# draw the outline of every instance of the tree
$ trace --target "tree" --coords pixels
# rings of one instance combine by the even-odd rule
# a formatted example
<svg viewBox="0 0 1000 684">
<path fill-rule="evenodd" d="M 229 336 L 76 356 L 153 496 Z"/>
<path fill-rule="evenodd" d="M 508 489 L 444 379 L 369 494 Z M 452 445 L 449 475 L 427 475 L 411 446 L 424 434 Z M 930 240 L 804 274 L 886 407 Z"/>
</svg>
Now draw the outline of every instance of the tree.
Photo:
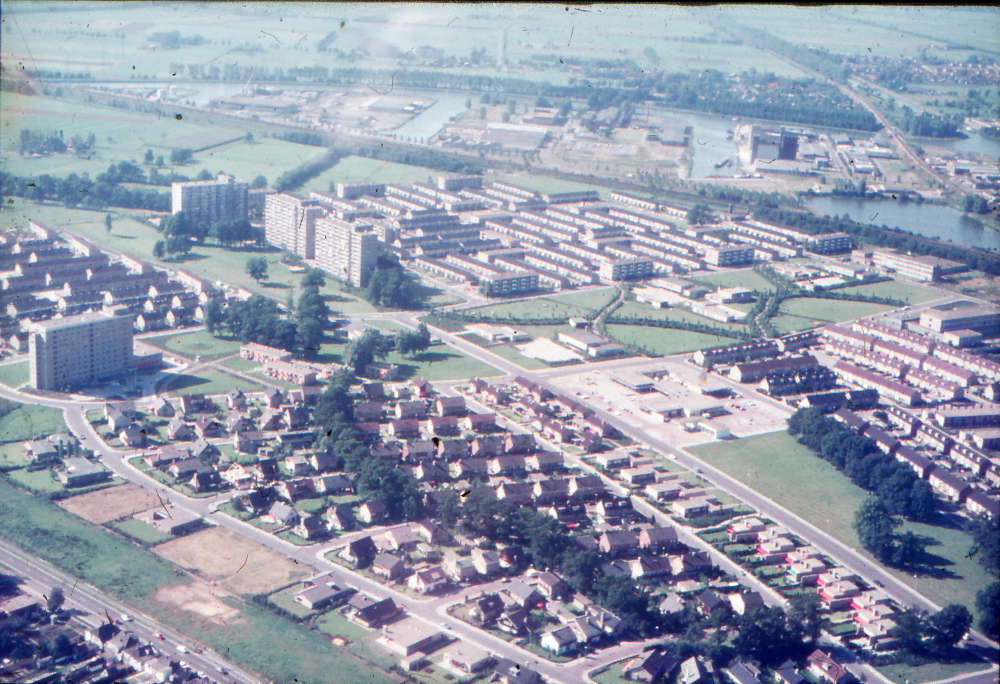
<svg viewBox="0 0 1000 684">
<path fill-rule="evenodd" d="M 166 251 L 169 255 L 182 254 L 186 254 L 190 252 L 191 248 L 191 242 L 185 235 L 171 235 L 166 242 Z"/>
<path fill-rule="evenodd" d="M 259 284 L 260 282 L 268 277 L 268 265 L 267 260 L 263 257 L 252 257 L 246 261 L 245 272 Z"/>
<path fill-rule="evenodd" d="M 161 167 L 165 166 L 165 162 L 164 157 L 161 155 L 156 158 L 155 166 L 163 168 Z"/>
<path fill-rule="evenodd" d="M 54 614 L 59 612 L 64 604 L 65 598 L 63 589 L 60 587 L 55 587 L 47 598 L 46 607 L 49 612 Z"/>
<path fill-rule="evenodd" d="M 105 214 L 105 225 L 107 233 L 111 234 L 112 228 L 112 218 L 110 213 Z"/>
<path fill-rule="evenodd" d="M 899 537 L 892 551 L 891 564 L 902 567 L 914 565 L 922 558 L 927 542 L 912 531 L 907 531 Z"/>
<path fill-rule="evenodd" d="M 694 225 L 700 225 L 709 222 L 713 216 L 710 206 L 703 204 L 696 204 L 687 212 L 686 219 L 689 224 Z"/>
<path fill-rule="evenodd" d="M 377 459 L 369 458 L 362 465 L 356 480 L 357 492 L 367 498 L 380 501 L 385 507 L 388 519 L 396 521 L 406 518 L 412 520 L 420 517 L 423 513 L 422 496 L 417 487 L 417 481 L 390 464 L 381 462 Z"/>
<path fill-rule="evenodd" d="M 166 248 L 166 244 L 164 240 L 158 240 L 154 245 L 152 252 L 154 257 L 158 259 L 163 259 L 165 254 Z"/>
<path fill-rule="evenodd" d="M 999 573 L 998 564 L 998 558 L 1000 554 L 1000 519 L 993 517 L 992 519 L 985 516 L 979 516 L 968 524 L 968 533 L 976 544 L 969 551 L 987 571 L 996 577 Z"/>
<path fill-rule="evenodd" d="M 254 139 L 253 135 L 251 132 L 247 132 L 247 133 L 244 137 L 244 142 L 248 144 L 253 143 Z"/>
<path fill-rule="evenodd" d="M 326 283 L 324 273 L 321 269 L 311 268 L 303 275 L 299 285 L 303 288 L 323 288 Z"/>
<path fill-rule="evenodd" d="M 214 177 L 212 173 L 206 169 L 202 169 L 197 176 L 195 180 L 202 181 L 212 180 Z"/>
<path fill-rule="evenodd" d="M 416 353 L 425 351 L 430 345 L 431 338 L 429 330 L 425 323 L 421 323 L 416 331 L 402 331 L 397 334 L 397 349 L 401 355 L 411 355 Z"/>
<path fill-rule="evenodd" d="M 618 575 L 603 577 L 595 582 L 595 588 L 600 604 L 623 620 L 633 630 L 643 636 L 651 636 L 656 626 L 657 619 L 650 606 L 649 596 L 636 587 L 630 577 Z"/>
<path fill-rule="evenodd" d="M 363 375 L 365 368 L 377 358 L 384 358 L 388 352 L 388 344 L 379 331 L 374 329 L 369 329 L 350 343 L 347 352 L 347 365 L 354 370 L 355 374 Z"/>
<path fill-rule="evenodd" d="M 973 621 L 972 613 L 962 604 L 949 604 L 937 613 L 931 616 L 929 621 L 933 631 L 933 642 L 936 648 L 942 651 L 952 648 L 968 633 Z"/>
<path fill-rule="evenodd" d="M 266 177 L 262 175 L 257 175 L 251 182 L 249 187 L 253 189 L 259 189 L 267 187 L 267 181 Z"/>
<path fill-rule="evenodd" d="M 983 634 L 995 641 L 1000 637 L 1000 600 L 1000 582 L 993 582 L 976 594 L 976 607 L 980 614 L 979 627 Z"/>
<path fill-rule="evenodd" d="M 183 149 L 175 149 L 171 151 L 170 158 L 171 164 L 185 164 L 190 163 L 193 159 L 194 151 L 188 147 Z"/>
<path fill-rule="evenodd" d="M 801 647 L 801 637 L 797 630 L 790 628 L 785 612 L 780 606 L 773 606 L 769 608 L 759 608 L 740 617 L 738 621 L 739 634 L 734 643 L 737 653 L 741 656 L 757 659 L 770 664 L 777 664 L 796 654 Z"/>
<path fill-rule="evenodd" d="M 891 562 L 894 544 L 894 530 L 901 523 L 891 515 L 885 505 L 879 498 L 869 497 L 855 514 L 854 526 L 857 531 L 862 546 L 876 557 L 880 562 Z"/>
<path fill-rule="evenodd" d="M 147 149 L 144 158 L 144 164 L 152 164 L 154 160 L 154 155 L 152 149 Z"/>
<path fill-rule="evenodd" d="M 789 621 L 794 624 L 796 631 L 810 644 L 816 642 L 821 635 L 823 618 L 821 601 L 818 595 L 814 593 L 793 595 L 789 600 L 790 606 L 788 613 Z"/>
</svg>

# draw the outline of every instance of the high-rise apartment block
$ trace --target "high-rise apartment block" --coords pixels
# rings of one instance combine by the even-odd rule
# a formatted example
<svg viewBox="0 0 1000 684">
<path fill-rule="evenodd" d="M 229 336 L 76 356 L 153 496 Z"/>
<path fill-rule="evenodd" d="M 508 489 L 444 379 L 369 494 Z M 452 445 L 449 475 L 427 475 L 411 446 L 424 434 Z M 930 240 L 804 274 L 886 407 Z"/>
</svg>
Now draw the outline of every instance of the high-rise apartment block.
<svg viewBox="0 0 1000 684">
<path fill-rule="evenodd" d="M 282 193 L 266 196 L 264 213 L 266 241 L 273 246 L 290 251 L 306 259 L 315 259 L 315 220 L 327 214 L 321 202 L 313 199 L 303 199 L 291 194 Z"/>
<path fill-rule="evenodd" d="M 370 274 L 374 270 L 378 253 L 378 239 L 373 227 L 367 224 L 346 222 L 331 215 L 316 220 L 315 233 L 315 258 L 317 266 L 335 277 L 358 287 L 367 287 Z"/>
<path fill-rule="evenodd" d="M 60 389 L 68 387 L 83 386 L 122 375 L 133 366 L 133 340 L 134 320 L 130 312 L 124 306 L 25 324 L 29 334 L 30 385 L 38 389 Z"/>
<path fill-rule="evenodd" d="M 225 174 L 219 174 L 218 178 L 214 180 L 183 182 L 172 183 L 172 213 L 176 214 L 183 211 L 189 225 L 210 225 L 217 222 L 246 219 L 248 214 L 248 184 Z"/>
</svg>

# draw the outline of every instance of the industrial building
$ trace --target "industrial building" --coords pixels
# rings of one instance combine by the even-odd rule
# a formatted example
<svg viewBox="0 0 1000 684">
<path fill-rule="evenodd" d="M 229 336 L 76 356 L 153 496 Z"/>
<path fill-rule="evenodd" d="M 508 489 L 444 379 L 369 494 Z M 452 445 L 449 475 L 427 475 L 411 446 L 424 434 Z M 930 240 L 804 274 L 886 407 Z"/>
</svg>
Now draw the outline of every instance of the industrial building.
<svg viewBox="0 0 1000 684">
<path fill-rule="evenodd" d="M 935 282 L 944 277 L 968 270 L 964 264 L 946 259 L 926 255 L 912 256 L 893 250 L 876 250 L 870 253 L 852 253 L 852 258 L 856 260 L 863 260 L 888 272 L 897 274 L 914 280 L 926 282 Z"/>
<path fill-rule="evenodd" d="M 37 389 L 61 389 L 69 387 L 83 386 L 123 375 L 133 367 L 133 317 L 125 307 L 116 307 L 103 311 L 92 312 L 29 323 L 25 326 L 29 333 L 30 385 Z"/>
</svg>

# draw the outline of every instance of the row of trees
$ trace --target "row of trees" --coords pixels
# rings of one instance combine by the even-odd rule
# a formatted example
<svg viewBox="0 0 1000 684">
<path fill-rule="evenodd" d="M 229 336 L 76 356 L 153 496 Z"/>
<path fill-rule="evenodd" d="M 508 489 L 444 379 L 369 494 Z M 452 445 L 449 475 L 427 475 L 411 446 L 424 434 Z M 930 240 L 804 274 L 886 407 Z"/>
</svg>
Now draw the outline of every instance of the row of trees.
<svg viewBox="0 0 1000 684">
<path fill-rule="evenodd" d="M 296 189 L 304 183 L 331 168 L 340 160 L 343 154 L 332 149 L 328 149 L 316 157 L 280 175 L 273 185 L 274 189 L 280 192 Z"/>
<path fill-rule="evenodd" d="M 64 153 L 68 150 L 68 146 L 64 139 L 63 131 L 53 131 L 49 132 L 27 129 L 21 129 L 17 151 L 22 155 Z M 86 139 L 78 135 L 73 136 L 70 141 L 74 150 L 77 154 L 85 153 L 96 145 L 96 135 L 90 132 Z"/>
<path fill-rule="evenodd" d="M 934 514 L 936 500 L 930 485 L 918 477 L 912 469 L 879 450 L 874 441 L 867 437 L 855 434 L 853 430 L 814 407 L 796 411 L 789 419 L 787 431 L 801 443 L 848 476 L 854 483 L 875 495 L 891 515 L 900 515 L 913 520 L 927 520 Z"/>
<path fill-rule="evenodd" d="M 931 255 L 961 262 L 976 270 L 980 270 L 992 275 L 1000 274 L 1000 263 L 994 255 L 935 240 L 917 238 L 912 235 L 885 225 L 879 226 L 857 223 L 848 216 L 821 217 L 808 212 L 759 206 L 752 212 L 755 219 L 799 229 L 814 234 L 841 232 L 849 234 L 859 242 L 893 248 L 916 255 Z"/>
<path fill-rule="evenodd" d="M 74 173 L 64 178 L 58 178 L 45 174 L 35 177 L 24 178 L 0 171 L 0 193 L 4 197 L 21 197 L 35 202 L 54 201 L 62 203 L 65 207 L 80 207 L 90 209 L 103 209 L 109 206 L 160 211 L 169 211 L 171 206 L 171 197 L 169 193 L 159 193 L 154 190 L 134 189 L 127 188 L 115 183 L 102 181 L 96 182 L 85 175 L 81 176 Z"/>
</svg>

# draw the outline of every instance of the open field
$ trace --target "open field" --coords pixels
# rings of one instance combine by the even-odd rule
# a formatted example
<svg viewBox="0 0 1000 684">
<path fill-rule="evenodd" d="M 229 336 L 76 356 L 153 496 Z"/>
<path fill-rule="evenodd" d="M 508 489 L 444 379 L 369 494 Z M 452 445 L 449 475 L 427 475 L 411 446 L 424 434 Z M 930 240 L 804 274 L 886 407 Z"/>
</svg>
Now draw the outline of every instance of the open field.
<svg viewBox="0 0 1000 684">
<path fill-rule="evenodd" d="M 755 291 L 770 292 L 776 289 L 774 285 L 751 269 L 739 269 L 741 270 L 723 271 L 701 274 L 691 278 L 691 280 L 713 288 L 741 286 Z"/>
<path fill-rule="evenodd" d="M 504 374 L 501 371 L 468 355 L 463 352 L 444 345 L 429 348 L 429 350 L 411 357 L 403 357 L 397 352 L 391 352 L 386 358 L 384 362 L 398 364 L 400 371 L 400 379 L 420 377 L 432 382 L 465 379 L 473 377 L 486 378 Z"/>
<path fill-rule="evenodd" d="M 16 389 L 29 381 L 30 377 L 30 369 L 28 361 L 20 361 L 13 363 L 8 363 L 0 366 L 0 384 Z"/>
<path fill-rule="evenodd" d="M 978 660 L 971 662 L 937 663 L 929 663 L 915 667 L 901 663 L 877 668 L 885 677 L 894 682 L 908 682 L 912 684 L 923 684 L 957 676 L 964 673 L 975 672 L 988 669 L 988 664 Z"/>
<path fill-rule="evenodd" d="M 299 192 L 306 193 L 312 190 L 328 192 L 332 183 L 335 189 L 337 183 L 376 181 L 408 187 L 415 182 L 427 182 L 436 185 L 436 177 L 442 173 L 429 168 L 351 155 L 340 160 L 330 169 L 303 184 Z"/>
<path fill-rule="evenodd" d="M 780 312 L 805 318 L 835 322 L 849 321 L 857 318 L 869 316 L 893 310 L 891 306 L 861 302 L 826 299 L 806 298 L 785 299 L 778 308 Z"/>
<path fill-rule="evenodd" d="M 263 390 L 263 386 L 223 372 L 211 369 L 199 370 L 197 375 L 181 374 L 175 374 L 176 379 L 168 386 L 171 393 L 176 396 L 198 393 L 209 395 L 225 394 L 233 389 L 238 388 L 246 392 Z"/>
<path fill-rule="evenodd" d="M 676 321 L 704 325 L 742 332 L 747 330 L 747 326 L 743 323 L 732 322 L 728 323 L 719 322 L 699 315 L 683 307 L 677 307 L 662 309 L 657 309 L 650 306 L 633 301 L 629 301 L 614 311 L 613 317 L 629 317 Z"/>
<path fill-rule="evenodd" d="M 314 620 L 314 624 L 317 629 L 332 637 L 339 636 L 348 641 L 355 641 L 363 638 L 369 634 L 369 631 L 339 615 L 336 611 L 330 611 L 318 617 Z"/>
<path fill-rule="evenodd" d="M 215 581 L 237 593 L 248 594 L 265 593 L 306 574 L 293 563 L 274 551 L 223 528 L 213 527 L 158 546 L 156 553 L 180 566 L 196 572 L 207 579 Z"/>
<path fill-rule="evenodd" d="M 219 338 L 212 335 L 205 329 L 198 329 L 194 331 L 143 338 L 143 342 L 159 348 L 170 354 L 177 354 L 193 360 L 200 356 L 202 361 L 207 361 L 233 354 L 238 353 L 241 345 L 239 341 Z"/>
<path fill-rule="evenodd" d="M 0 443 L 0 469 L 5 470 L 15 468 L 23 467 L 27 465 L 27 461 L 23 453 L 23 444 L 20 442 L 9 442 L 7 443 Z"/>
<path fill-rule="evenodd" d="M 813 328 L 824 324 L 828 321 L 810 318 L 805 318 L 800 316 L 786 315 L 779 314 L 771 318 L 770 322 L 778 332 L 780 334 L 785 334 Z"/>
<path fill-rule="evenodd" d="M 129 518 L 113 524 L 114 528 L 122 533 L 148 545 L 157 544 L 173 538 L 172 536 L 164 533 L 143 521 L 132 518 Z"/>
<path fill-rule="evenodd" d="M 860 550 L 858 539 L 852 525 L 855 512 L 868 494 L 785 432 L 781 431 L 727 442 L 720 442 L 688 448 L 691 453 L 747 485 L 851 547 Z M 908 572 L 886 568 L 895 576 L 939 605 L 960 602 L 974 612 L 975 594 L 989 583 L 989 576 L 979 563 L 968 556 L 972 540 L 963 531 L 954 527 L 907 522 L 898 531 L 910 530 L 934 540 L 928 548 L 927 565 L 940 574 L 940 579 L 927 574 L 915 577 Z"/>
<path fill-rule="evenodd" d="M 155 506 L 161 505 L 156 493 L 132 483 L 128 483 L 123 485 L 87 493 L 64 499 L 59 502 L 60 506 L 70 512 L 94 523 L 100 524 L 145 511 Z"/>
<path fill-rule="evenodd" d="M 866 295 L 882 296 L 906 301 L 910 305 L 919 304 L 944 297 L 948 294 L 898 281 L 893 281 L 864 285 L 859 285 L 837 289 L 836 292 L 852 293 Z"/>
<path fill-rule="evenodd" d="M 588 317 L 608 304 L 618 292 L 614 287 L 588 291 L 539 297 L 508 302 L 499 302 L 465 310 L 466 312 L 492 319 L 501 324 L 521 318 L 559 318 L 565 320 L 576 316 Z"/>
<path fill-rule="evenodd" d="M 618 342 L 637 345 L 655 354 L 664 356 L 734 343 L 735 339 L 684 330 L 616 324 L 608 324 L 606 328 L 609 335 Z"/>
<path fill-rule="evenodd" d="M 58 432 L 69 431 L 63 419 L 63 412 L 59 409 L 29 404 L 22 404 L 0 418 L 0 440 L 15 442 L 21 442 L 46 436 Z"/>
<path fill-rule="evenodd" d="M 259 138 L 250 144 L 241 140 L 195 153 L 193 162 L 177 172 L 194 177 L 201 168 L 208 168 L 213 174 L 220 170 L 248 182 L 260 175 L 264 175 L 271 186 L 282 173 L 301 165 L 324 152 L 325 148 L 295 143 L 273 138 Z"/>
<path fill-rule="evenodd" d="M 177 577 L 169 563 L 112 533 L 82 519 L 45 500 L 33 497 L 15 488 L 0 477 L 0 496 L 6 505 L 0 507 L 0 535 L 31 553 L 59 566 L 72 575 L 81 578 L 114 595 L 127 599 L 147 596 L 158 588 L 186 581 Z"/>
</svg>

